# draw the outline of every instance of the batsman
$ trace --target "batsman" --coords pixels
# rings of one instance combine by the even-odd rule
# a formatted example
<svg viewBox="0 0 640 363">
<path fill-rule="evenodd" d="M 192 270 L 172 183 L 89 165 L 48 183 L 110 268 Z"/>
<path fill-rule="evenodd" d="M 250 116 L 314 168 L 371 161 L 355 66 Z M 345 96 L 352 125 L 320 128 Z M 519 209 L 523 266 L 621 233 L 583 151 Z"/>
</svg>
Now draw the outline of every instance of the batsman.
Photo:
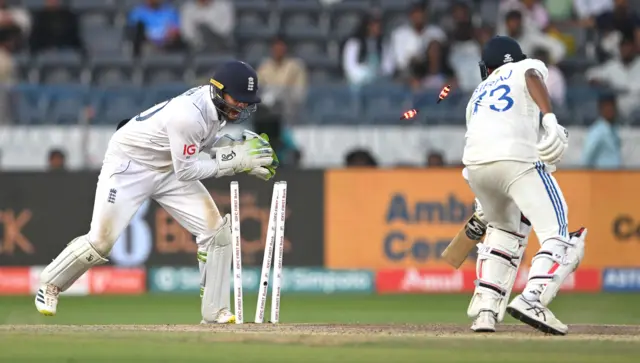
<svg viewBox="0 0 640 363">
<path fill-rule="evenodd" d="M 585 227 L 568 234 L 568 208 L 560 188 L 551 173 L 568 147 L 568 132 L 559 124 L 553 112 L 546 84 L 548 70 L 542 61 L 527 58 L 517 41 L 508 37 L 496 36 L 486 43 L 482 53 L 480 69 L 483 82 L 477 87 L 468 104 L 466 113 L 467 127 L 463 157 L 465 176 L 477 199 L 477 212 L 467 225 L 464 232 L 445 251 L 445 259 L 453 262 L 454 266 L 470 252 L 461 247 L 475 244 L 487 230 L 483 243 L 478 245 L 476 286 L 467 313 L 474 321 L 471 329 L 477 332 L 494 332 L 496 323 L 501 322 L 506 312 L 520 321 L 548 334 L 565 335 L 569 328 L 555 317 L 548 306 L 556 296 L 563 282 L 578 266 L 584 254 Z M 522 293 L 508 302 L 532 227 L 540 242 L 540 248 L 532 260 L 527 283 Z"/>
</svg>

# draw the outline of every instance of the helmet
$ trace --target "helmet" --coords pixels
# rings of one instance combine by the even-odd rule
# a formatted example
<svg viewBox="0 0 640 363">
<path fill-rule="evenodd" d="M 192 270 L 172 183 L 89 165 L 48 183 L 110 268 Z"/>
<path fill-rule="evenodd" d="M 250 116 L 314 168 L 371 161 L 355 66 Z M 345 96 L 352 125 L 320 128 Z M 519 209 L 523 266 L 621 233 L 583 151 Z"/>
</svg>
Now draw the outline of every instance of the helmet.
<svg viewBox="0 0 640 363">
<path fill-rule="evenodd" d="M 507 63 L 518 62 L 527 58 L 517 41 L 512 38 L 505 36 L 495 36 L 486 43 L 482 52 L 482 59 L 479 63 L 482 79 L 485 80 L 489 74 L 489 69 L 495 69 Z"/>
<path fill-rule="evenodd" d="M 240 122 L 246 120 L 256 109 L 261 100 L 257 93 L 259 88 L 258 83 L 258 77 L 256 72 L 249 64 L 236 60 L 226 62 L 218 67 L 210 81 L 210 87 L 211 97 L 218 112 L 227 120 L 233 122 Z M 237 102 L 249 105 L 243 108 L 231 104 L 224 99 L 225 94 L 229 95 Z M 231 118 L 230 113 L 235 111 L 238 115 Z"/>
</svg>

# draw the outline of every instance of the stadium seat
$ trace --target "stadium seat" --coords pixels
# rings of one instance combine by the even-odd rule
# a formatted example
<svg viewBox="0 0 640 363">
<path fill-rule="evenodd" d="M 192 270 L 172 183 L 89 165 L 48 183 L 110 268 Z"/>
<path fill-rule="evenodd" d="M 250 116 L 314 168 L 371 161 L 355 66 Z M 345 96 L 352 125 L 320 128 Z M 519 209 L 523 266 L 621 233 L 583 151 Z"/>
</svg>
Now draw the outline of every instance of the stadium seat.
<svg viewBox="0 0 640 363">
<path fill-rule="evenodd" d="M 115 11 L 117 5 L 117 0 L 68 0 L 68 4 L 72 10 L 83 13 L 86 12 L 103 12 L 101 13 L 111 12 Z"/>
<path fill-rule="evenodd" d="M 80 82 L 83 63 L 81 54 L 73 50 L 56 50 L 54 51 L 46 51 L 38 54 L 35 59 L 35 66 L 37 67 L 40 81 L 47 84 L 72 84 Z"/>
<path fill-rule="evenodd" d="M 90 54 L 118 53 L 122 52 L 124 36 L 122 29 L 111 27 L 97 27 L 86 29 L 83 33 L 83 39 Z"/>
<path fill-rule="evenodd" d="M 197 78 L 208 78 L 212 76 L 218 66 L 228 61 L 236 58 L 230 54 L 197 54 L 194 58 L 192 64 L 192 68 Z"/>
<path fill-rule="evenodd" d="M 355 32 L 362 18 L 370 9 L 370 3 L 365 0 L 360 0 L 358 1 L 350 1 L 334 4 L 330 9 L 330 34 L 331 38 L 339 40 L 344 40 Z"/>
<path fill-rule="evenodd" d="M 172 84 L 168 84 L 152 86 L 147 89 L 144 96 L 145 96 L 142 103 L 146 106 L 141 109 L 146 108 L 158 103 L 163 102 L 172 98 L 186 91 L 191 88 L 189 85 L 182 83 L 174 83 Z"/>
<path fill-rule="evenodd" d="M 361 121 L 360 104 L 356 95 L 348 86 L 342 85 L 324 85 L 310 87 L 307 96 L 307 102 L 306 107 L 309 117 L 305 118 L 308 122 L 326 124 L 350 124 L 363 122 Z"/>
<path fill-rule="evenodd" d="M 272 25 L 270 8 L 268 3 L 263 0 L 236 0 L 234 4 L 236 12 L 236 22 L 235 33 L 237 37 L 244 39 L 248 39 L 256 37 L 261 38 L 275 34 L 276 29 Z"/>
<path fill-rule="evenodd" d="M 29 10 L 37 10 L 45 6 L 45 4 L 46 0 L 21 0 L 21 5 Z"/>
<path fill-rule="evenodd" d="M 320 4 L 314 0 L 281 0 L 278 3 L 278 9 L 281 15 L 280 23 L 282 32 L 289 38 L 321 38 L 326 36 L 328 24 L 323 21 L 323 13 Z"/>
<path fill-rule="evenodd" d="M 257 64 L 261 63 L 262 60 L 269 56 L 270 52 L 270 42 L 257 40 L 258 41 L 249 41 L 241 45 L 240 51 L 241 59 L 254 66 Z"/>
<path fill-rule="evenodd" d="M 76 86 L 62 86 L 60 87 L 48 87 L 43 90 L 50 101 L 47 111 L 46 118 L 43 123 L 48 124 L 77 124 L 81 114 L 88 103 L 89 99 L 88 88 Z"/>
<path fill-rule="evenodd" d="M 368 123 L 386 124 L 387 123 L 397 122 L 402 114 L 411 107 L 411 95 L 408 89 L 402 86 L 394 84 L 387 84 L 383 87 L 376 87 L 370 86 L 361 88 L 364 108 L 364 116 Z"/>
<path fill-rule="evenodd" d="M 144 84 L 158 84 L 179 82 L 183 80 L 186 66 L 186 58 L 185 54 L 177 53 L 160 53 L 156 54 L 150 54 L 143 56 L 140 62 L 143 72 Z"/>
<path fill-rule="evenodd" d="M 87 31 L 91 31 L 91 28 L 106 28 L 111 26 L 111 21 L 110 17 L 106 14 L 102 13 L 88 13 L 80 15 L 79 19 L 80 27 L 81 31 L 83 32 Z"/>
<path fill-rule="evenodd" d="M 94 85 L 103 86 L 114 86 L 130 84 L 134 82 L 134 77 L 133 60 L 131 56 L 127 56 L 119 53 L 115 53 L 111 54 L 103 54 L 90 60 L 89 65 L 91 72 L 91 80 Z"/>
<path fill-rule="evenodd" d="M 40 85 L 28 84 L 19 84 L 12 89 L 11 96 L 12 114 L 15 122 L 19 124 L 37 124 L 43 122 L 47 114 L 47 107 L 49 102 Z"/>
<path fill-rule="evenodd" d="M 148 106 L 143 104 L 143 93 L 139 88 L 119 87 L 112 87 L 96 92 L 96 97 L 93 98 L 92 104 L 96 110 L 96 114 L 93 122 L 97 124 L 116 124 L 121 120 L 131 118 Z"/>
</svg>

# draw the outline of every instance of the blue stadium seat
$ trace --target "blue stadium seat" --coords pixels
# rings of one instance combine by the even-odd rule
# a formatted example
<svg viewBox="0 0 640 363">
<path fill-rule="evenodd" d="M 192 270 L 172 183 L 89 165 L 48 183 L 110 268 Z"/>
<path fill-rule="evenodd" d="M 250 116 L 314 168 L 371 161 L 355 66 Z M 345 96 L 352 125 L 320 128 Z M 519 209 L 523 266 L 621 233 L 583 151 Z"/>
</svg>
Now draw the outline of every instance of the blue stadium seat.
<svg viewBox="0 0 640 363">
<path fill-rule="evenodd" d="M 263 0 L 236 0 L 234 4 L 236 11 L 236 22 L 235 33 L 238 38 L 244 39 L 256 37 L 263 38 L 275 34 L 276 30 L 272 25 L 271 18 L 271 14 L 268 3 Z"/>
<path fill-rule="evenodd" d="M 141 108 L 143 109 L 150 106 L 170 99 L 186 91 L 191 88 L 189 85 L 182 83 L 176 83 L 172 84 L 168 84 L 152 86 L 146 89 L 145 96 L 142 103 L 147 107 Z"/>
<path fill-rule="evenodd" d="M 118 5 L 116 0 L 69 0 L 68 3 L 71 9 L 80 12 L 103 12 L 114 11 Z"/>
<path fill-rule="evenodd" d="M 70 50 L 57 50 L 53 51 L 47 51 L 37 54 L 34 65 L 38 68 L 40 81 L 47 84 L 72 84 L 80 82 L 83 63 L 81 54 L 76 51 Z"/>
<path fill-rule="evenodd" d="M 344 40 L 355 32 L 358 25 L 363 17 L 370 9 L 370 2 L 366 0 L 353 0 L 334 4 L 330 9 L 330 36 L 335 39 Z"/>
<path fill-rule="evenodd" d="M 114 86 L 130 84 L 134 81 L 134 73 L 133 60 L 131 56 L 127 56 L 123 54 L 116 53 L 114 54 L 105 54 L 90 60 L 89 65 L 91 72 L 91 79 L 93 84 L 100 86 Z"/>
<path fill-rule="evenodd" d="M 159 84 L 179 82 L 183 80 L 186 67 L 186 55 L 179 53 L 161 53 L 157 54 L 149 54 L 144 56 L 141 60 L 140 64 L 143 70 L 143 78 L 145 84 Z"/>
<path fill-rule="evenodd" d="M 192 67 L 194 72 L 197 77 L 211 77 L 215 71 L 217 67 L 225 62 L 236 59 L 233 55 L 229 54 L 197 54 L 194 58 L 192 63 Z"/>
<path fill-rule="evenodd" d="M 88 31 L 92 31 L 92 28 L 106 28 L 111 26 L 111 19 L 107 14 L 103 13 L 89 13 L 80 15 L 79 20 L 80 28 L 82 32 Z"/>
<path fill-rule="evenodd" d="M 240 45 L 240 50 L 241 58 L 248 63 L 255 66 L 257 64 L 261 63 L 262 60 L 269 56 L 270 52 L 270 41 L 265 41 L 255 40 L 253 41 L 249 41 L 245 43 Z"/>
<path fill-rule="evenodd" d="M 316 86 L 310 87 L 307 96 L 307 101 L 306 108 L 309 116 L 307 121 L 314 123 L 331 124 L 350 124 L 362 122 L 360 110 L 360 103 L 356 95 L 348 86 L 342 85 L 325 85 L 323 86 Z"/>
<path fill-rule="evenodd" d="M 19 81 L 23 82 L 27 82 L 29 80 L 29 76 L 32 58 L 28 53 L 21 53 L 15 54 L 13 56 L 17 70 L 18 76 Z"/>
<path fill-rule="evenodd" d="M 78 86 L 65 86 L 53 87 L 54 86 L 43 89 L 50 102 L 48 108 L 46 117 L 43 123 L 50 124 L 74 124 L 78 123 L 79 118 L 84 109 L 88 105 L 89 97 L 89 88 Z"/>
<path fill-rule="evenodd" d="M 382 124 L 396 122 L 404 112 L 411 107 L 411 93 L 406 87 L 394 84 L 387 84 L 383 87 L 379 86 L 373 86 L 363 87 L 361 91 L 362 93 L 364 109 L 364 116 L 368 123 L 380 123 Z"/>
<path fill-rule="evenodd" d="M 45 4 L 46 0 L 22 0 L 21 2 L 22 6 L 30 10 L 37 10 L 45 6 Z"/>
<path fill-rule="evenodd" d="M 142 111 L 147 108 L 143 103 L 143 92 L 140 88 L 128 87 L 110 87 L 95 93 L 97 94 L 93 99 L 93 104 L 96 111 L 96 116 L 93 123 L 100 124 L 116 124 L 121 120 L 131 118 Z"/>
<path fill-rule="evenodd" d="M 47 108 L 49 101 L 42 89 L 41 85 L 27 84 L 19 84 L 12 89 L 11 96 L 12 113 L 15 122 L 19 124 L 37 124 L 43 122 L 47 114 Z"/>
<path fill-rule="evenodd" d="M 302 37 L 309 38 L 317 38 L 325 36 L 327 32 L 326 25 L 322 20 L 323 13 L 320 4 L 315 0 L 280 0 L 278 3 L 278 9 L 281 14 L 281 29 L 285 36 L 298 38 Z"/>
<path fill-rule="evenodd" d="M 122 52 L 124 36 L 122 29 L 111 27 L 96 27 L 94 28 L 86 28 L 82 35 L 87 48 L 88 48 L 90 54 L 118 53 Z"/>
</svg>

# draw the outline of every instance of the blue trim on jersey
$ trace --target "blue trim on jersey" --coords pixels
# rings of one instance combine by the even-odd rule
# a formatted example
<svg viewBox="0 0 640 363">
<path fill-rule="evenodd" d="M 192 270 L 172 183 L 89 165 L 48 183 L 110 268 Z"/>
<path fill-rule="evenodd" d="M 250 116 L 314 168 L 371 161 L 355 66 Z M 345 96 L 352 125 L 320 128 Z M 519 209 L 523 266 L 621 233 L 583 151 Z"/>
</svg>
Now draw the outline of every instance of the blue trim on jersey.
<svg viewBox="0 0 640 363">
<path fill-rule="evenodd" d="M 550 175 L 546 172 L 544 163 L 538 162 L 535 165 L 535 166 L 538 173 L 548 194 L 554 209 L 559 227 L 558 234 L 564 237 L 568 236 L 567 235 L 568 225 L 566 216 L 563 204 L 557 189 L 556 185 Z"/>
</svg>

